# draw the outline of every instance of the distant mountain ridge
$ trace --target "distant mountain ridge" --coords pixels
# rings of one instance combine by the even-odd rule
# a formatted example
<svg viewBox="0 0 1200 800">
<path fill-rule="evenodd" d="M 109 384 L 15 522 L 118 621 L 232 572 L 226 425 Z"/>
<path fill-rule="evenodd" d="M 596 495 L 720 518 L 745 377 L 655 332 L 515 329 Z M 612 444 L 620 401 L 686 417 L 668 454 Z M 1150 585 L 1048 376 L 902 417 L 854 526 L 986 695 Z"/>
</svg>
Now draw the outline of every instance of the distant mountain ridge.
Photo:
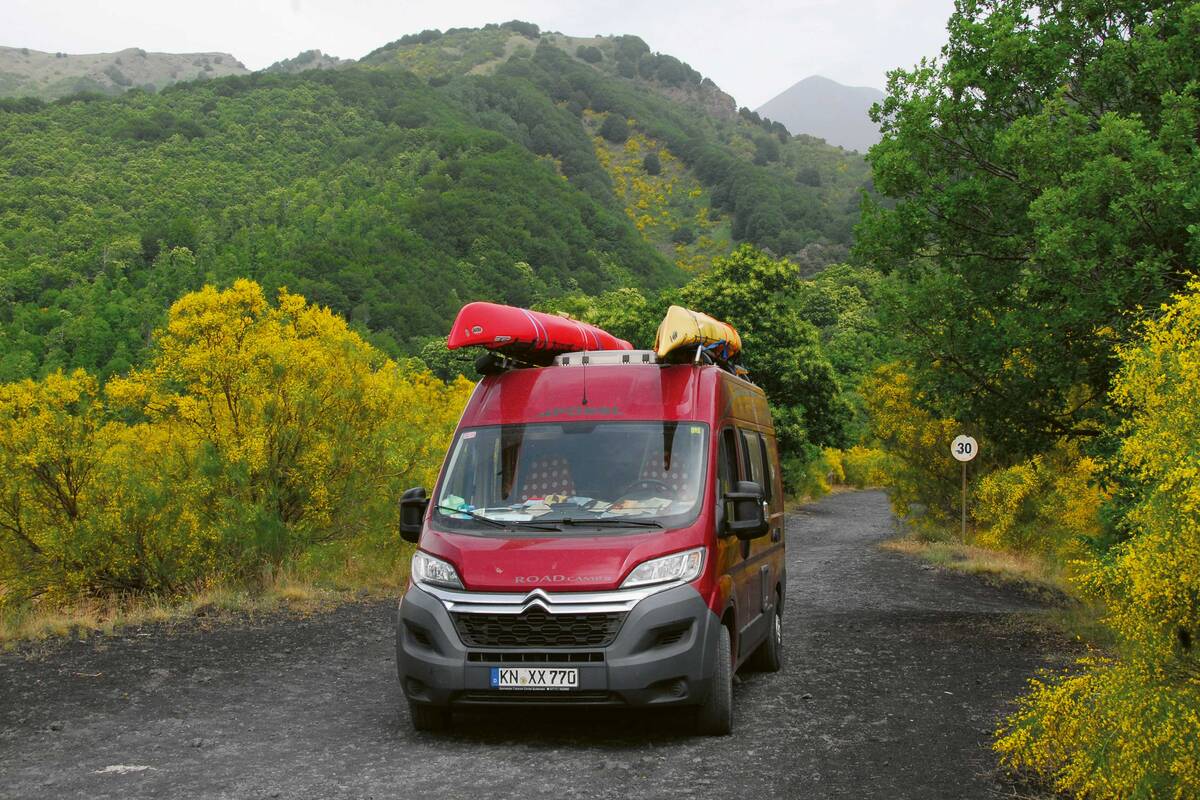
<svg viewBox="0 0 1200 800">
<path fill-rule="evenodd" d="M 50 53 L 30 49 L 0 46 L 0 96 L 31 96 L 49 100 L 82 92 L 96 92 L 104 94 L 119 94 L 131 88 L 158 89 L 181 81 L 249 74 L 249 70 L 231 54 L 218 52 L 200 53 L 164 53 L 148 52 L 139 48 L 129 48 L 113 53 L 82 54 Z"/>
<path fill-rule="evenodd" d="M 311 49 L 300 53 L 293 58 L 280 60 L 267 67 L 264 71 L 270 73 L 297 73 L 315 69 L 331 69 L 347 67 L 355 63 L 355 59 L 345 59 L 327 54 L 319 49 Z"/>
<path fill-rule="evenodd" d="M 868 112 L 871 106 L 885 97 L 883 92 L 875 88 L 847 86 L 821 76 L 810 76 L 797 83 L 756 109 L 760 115 L 784 124 L 792 134 L 806 134 L 824 139 L 831 144 L 862 152 L 879 141 L 880 135 L 877 126 L 869 119 Z"/>
</svg>

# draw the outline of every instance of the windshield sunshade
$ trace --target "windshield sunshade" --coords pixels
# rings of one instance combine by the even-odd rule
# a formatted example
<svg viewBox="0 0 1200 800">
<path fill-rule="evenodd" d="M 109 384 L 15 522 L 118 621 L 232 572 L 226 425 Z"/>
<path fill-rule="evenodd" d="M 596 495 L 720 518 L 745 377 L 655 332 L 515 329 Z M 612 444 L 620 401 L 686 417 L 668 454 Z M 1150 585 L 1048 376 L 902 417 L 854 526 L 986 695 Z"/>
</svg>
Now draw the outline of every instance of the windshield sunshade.
<svg viewBox="0 0 1200 800">
<path fill-rule="evenodd" d="M 516 529 L 539 529 L 554 526 L 573 531 L 588 529 L 676 527 L 692 522 L 698 512 L 703 491 L 708 429 L 705 424 L 689 422 L 573 422 L 492 426 L 463 431 L 456 440 L 436 504 L 436 513 L 441 523 L 482 532 L 500 530 L 488 520 Z"/>
</svg>

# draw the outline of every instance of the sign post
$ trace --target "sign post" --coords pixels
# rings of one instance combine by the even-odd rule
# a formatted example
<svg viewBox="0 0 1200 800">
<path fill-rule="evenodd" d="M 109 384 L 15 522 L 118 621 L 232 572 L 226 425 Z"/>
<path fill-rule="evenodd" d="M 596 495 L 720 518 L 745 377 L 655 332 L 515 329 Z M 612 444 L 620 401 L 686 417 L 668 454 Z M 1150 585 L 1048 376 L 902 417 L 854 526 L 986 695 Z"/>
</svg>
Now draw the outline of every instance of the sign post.
<svg viewBox="0 0 1200 800">
<path fill-rule="evenodd" d="M 977 442 L 973 437 L 966 435 L 959 435 L 951 443 L 951 455 L 962 464 L 961 503 L 961 539 L 965 544 L 966 536 L 967 506 L 967 464 L 977 456 L 979 448 Z"/>
</svg>

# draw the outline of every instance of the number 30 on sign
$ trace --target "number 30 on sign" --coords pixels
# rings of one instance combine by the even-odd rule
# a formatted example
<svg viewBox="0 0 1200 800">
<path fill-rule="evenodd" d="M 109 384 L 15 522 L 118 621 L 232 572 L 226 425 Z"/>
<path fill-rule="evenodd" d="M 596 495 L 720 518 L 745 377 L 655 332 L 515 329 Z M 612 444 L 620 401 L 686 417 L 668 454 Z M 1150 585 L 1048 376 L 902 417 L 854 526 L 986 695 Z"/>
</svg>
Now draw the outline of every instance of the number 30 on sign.
<svg viewBox="0 0 1200 800">
<path fill-rule="evenodd" d="M 959 435 L 951 442 L 951 453 L 954 458 L 961 462 L 967 462 L 973 460 L 978 453 L 978 444 L 973 437 L 965 435 Z"/>
</svg>

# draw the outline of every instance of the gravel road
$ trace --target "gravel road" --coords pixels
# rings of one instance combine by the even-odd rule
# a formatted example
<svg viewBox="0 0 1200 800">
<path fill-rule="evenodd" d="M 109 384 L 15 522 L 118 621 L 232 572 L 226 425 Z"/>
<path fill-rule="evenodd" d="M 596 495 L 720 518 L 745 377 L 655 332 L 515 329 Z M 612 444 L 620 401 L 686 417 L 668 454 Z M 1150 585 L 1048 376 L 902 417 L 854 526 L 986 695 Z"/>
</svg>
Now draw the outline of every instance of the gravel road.
<svg viewBox="0 0 1200 800">
<path fill-rule="evenodd" d="M 788 521 L 789 585 L 785 623 L 786 666 L 778 675 L 744 673 L 735 689 L 735 735 L 727 738 L 694 738 L 678 719 L 660 714 L 553 710 L 461 715 L 447 734 L 414 734 L 396 682 L 393 649 L 394 602 L 353 604 L 311 616 L 281 614 L 240 621 L 206 621 L 125 630 L 120 636 L 25 646 L 0 655 L 0 797 L 412 798 L 595 797 L 987 798 L 1008 796 L 988 747 L 997 720 L 1036 669 L 1065 663 L 1068 647 L 1030 622 L 1044 610 L 1028 597 L 878 549 L 895 525 L 882 492 L 857 492 L 831 496 L 794 512 Z"/>
</svg>

